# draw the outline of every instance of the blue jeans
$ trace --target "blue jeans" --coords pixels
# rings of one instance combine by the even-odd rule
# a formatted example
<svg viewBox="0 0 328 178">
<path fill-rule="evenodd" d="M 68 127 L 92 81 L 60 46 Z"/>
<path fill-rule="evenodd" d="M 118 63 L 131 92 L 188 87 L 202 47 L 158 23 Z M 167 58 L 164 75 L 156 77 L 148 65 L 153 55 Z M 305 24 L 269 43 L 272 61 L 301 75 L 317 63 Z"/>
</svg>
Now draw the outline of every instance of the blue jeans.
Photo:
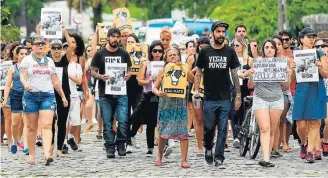
<svg viewBox="0 0 328 178">
<path fill-rule="evenodd" d="M 204 101 L 203 112 L 204 134 L 204 147 L 208 150 L 212 150 L 213 144 L 214 133 L 215 131 L 216 125 L 218 125 L 218 131 L 214 157 L 220 159 L 222 162 L 225 158 L 224 157 L 224 148 L 226 140 L 227 126 L 228 121 L 231 107 L 231 101 L 229 100 L 206 100 Z"/>
<path fill-rule="evenodd" d="M 55 110 L 56 102 L 55 95 L 54 93 L 42 92 L 36 92 L 24 91 L 23 100 L 23 112 L 26 113 L 37 113 L 41 110 L 50 110 L 54 111 Z"/>
<path fill-rule="evenodd" d="M 100 96 L 99 100 L 100 104 L 101 113 L 103 121 L 103 128 L 104 126 L 103 134 L 105 142 L 105 146 L 107 150 L 115 151 L 115 145 L 120 146 L 126 146 L 124 145 L 125 143 L 127 138 L 128 120 L 128 97 L 126 96 L 118 96 L 106 95 L 104 96 Z M 115 114 L 118 125 L 117 135 L 115 141 L 115 135 L 113 129 L 113 124 L 114 114 Z"/>
</svg>

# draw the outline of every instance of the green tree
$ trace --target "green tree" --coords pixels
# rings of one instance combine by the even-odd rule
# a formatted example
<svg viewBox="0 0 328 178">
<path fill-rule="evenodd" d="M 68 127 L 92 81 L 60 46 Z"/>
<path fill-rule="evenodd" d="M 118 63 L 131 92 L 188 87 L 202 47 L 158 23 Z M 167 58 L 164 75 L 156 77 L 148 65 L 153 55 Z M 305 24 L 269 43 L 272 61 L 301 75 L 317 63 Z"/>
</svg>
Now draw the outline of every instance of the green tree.
<svg viewBox="0 0 328 178">
<path fill-rule="evenodd" d="M 15 26 L 11 25 L 8 21 L 10 14 L 9 9 L 5 7 L 0 7 L 1 15 L 1 42 L 12 42 L 18 40 L 20 36 L 21 31 Z"/>
</svg>

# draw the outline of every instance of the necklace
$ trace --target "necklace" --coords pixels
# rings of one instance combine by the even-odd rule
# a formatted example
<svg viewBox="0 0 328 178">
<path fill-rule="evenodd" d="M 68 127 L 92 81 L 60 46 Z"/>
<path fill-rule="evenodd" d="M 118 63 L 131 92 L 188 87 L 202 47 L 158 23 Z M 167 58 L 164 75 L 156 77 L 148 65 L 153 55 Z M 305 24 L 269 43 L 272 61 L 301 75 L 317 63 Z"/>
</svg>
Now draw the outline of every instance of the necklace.
<svg viewBox="0 0 328 178">
<path fill-rule="evenodd" d="M 34 60 L 36 60 L 39 65 L 44 65 L 48 63 L 48 61 L 47 57 L 44 57 L 44 61 L 42 62 L 41 63 L 41 58 L 39 58 L 33 53 L 32 52 L 32 56 Z"/>
</svg>

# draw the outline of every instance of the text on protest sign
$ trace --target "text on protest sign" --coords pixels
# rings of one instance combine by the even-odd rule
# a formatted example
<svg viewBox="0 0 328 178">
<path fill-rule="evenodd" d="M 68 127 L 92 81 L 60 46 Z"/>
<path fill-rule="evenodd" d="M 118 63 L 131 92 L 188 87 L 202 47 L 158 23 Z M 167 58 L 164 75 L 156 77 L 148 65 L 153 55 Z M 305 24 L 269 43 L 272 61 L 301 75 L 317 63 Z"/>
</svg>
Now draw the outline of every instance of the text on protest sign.
<svg viewBox="0 0 328 178">
<path fill-rule="evenodd" d="M 127 64 L 125 63 L 115 63 L 105 62 L 105 67 L 106 75 L 107 75 L 109 79 L 106 81 L 105 88 L 105 94 L 112 95 L 126 95 L 127 88 L 126 83 L 126 82 L 124 79 L 124 77 L 127 72 Z M 106 60 L 109 61 L 111 60 Z"/>
<path fill-rule="evenodd" d="M 178 65 L 171 63 L 169 64 L 167 64 L 164 69 L 163 80 L 163 90 L 169 98 L 170 97 L 185 98 L 186 94 L 187 78 L 188 69 L 188 65 L 186 64 Z"/>
<path fill-rule="evenodd" d="M 255 58 L 254 61 L 254 68 L 255 74 L 254 72 L 253 78 L 254 82 L 285 82 L 288 80 L 287 67 L 287 60 L 286 56 L 281 58 Z"/>
<path fill-rule="evenodd" d="M 308 49 L 306 50 L 297 50 L 293 51 L 294 59 L 296 63 L 296 72 L 295 70 L 296 75 L 296 79 L 298 83 L 303 82 L 318 82 L 319 80 L 319 76 L 318 67 L 316 66 L 317 54 L 316 50 L 314 49 Z"/>
<path fill-rule="evenodd" d="M 42 8 L 41 11 L 41 27 L 40 32 L 42 37 L 43 36 L 45 38 L 55 38 L 57 39 L 62 38 L 62 27 L 61 29 L 62 23 L 62 14 L 61 9 L 57 8 Z"/>
</svg>

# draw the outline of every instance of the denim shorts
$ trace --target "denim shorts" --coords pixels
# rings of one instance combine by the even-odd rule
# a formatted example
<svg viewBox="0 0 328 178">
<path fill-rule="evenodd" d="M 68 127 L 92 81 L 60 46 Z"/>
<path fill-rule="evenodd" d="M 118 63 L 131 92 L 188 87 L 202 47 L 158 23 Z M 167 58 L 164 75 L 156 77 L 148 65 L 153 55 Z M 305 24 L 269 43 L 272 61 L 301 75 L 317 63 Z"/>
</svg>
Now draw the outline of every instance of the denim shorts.
<svg viewBox="0 0 328 178">
<path fill-rule="evenodd" d="M 41 110 L 50 110 L 54 111 L 55 110 L 56 102 L 55 95 L 54 93 L 42 92 L 32 92 L 26 91 L 24 92 L 23 101 L 23 112 L 26 113 L 37 113 Z"/>
<path fill-rule="evenodd" d="M 11 112 L 14 113 L 19 113 L 23 111 L 23 106 L 22 102 L 24 93 L 24 91 L 12 90 L 11 93 L 10 101 L 11 105 Z"/>
<path fill-rule="evenodd" d="M 258 97 L 254 96 L 253 97 L 253 107 L 252 105 L 253 110 L 262 109 L 270 109 L 283 110 L 284 108 L 284 99 L 283 97 L 277 101 L 271 102 L 265 101 L 262 99 Z"/>
</svg>

